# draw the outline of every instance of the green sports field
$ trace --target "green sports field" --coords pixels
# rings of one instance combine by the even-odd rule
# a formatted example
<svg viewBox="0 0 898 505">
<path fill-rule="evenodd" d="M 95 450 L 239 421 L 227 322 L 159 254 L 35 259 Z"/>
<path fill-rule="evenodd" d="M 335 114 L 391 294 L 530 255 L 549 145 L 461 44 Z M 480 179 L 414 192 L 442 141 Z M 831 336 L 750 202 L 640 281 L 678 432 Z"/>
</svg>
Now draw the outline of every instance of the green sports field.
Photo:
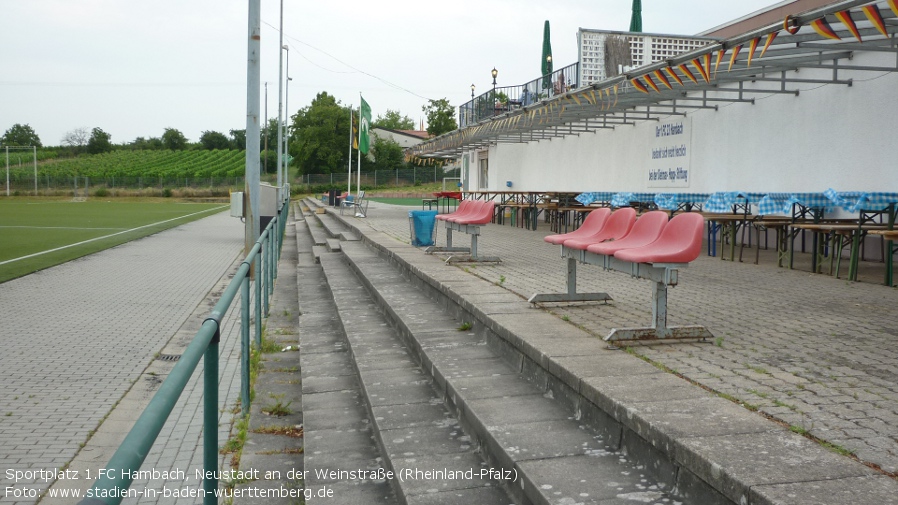
<svg viewBox="0 0 898 505">
<path fill-rule="evenodd" d="M 68 200 L 6 198 L 0 200 L 0 283 L 4 281 L 55 265 L 223 211 L 228 207 L 220 203 L 186 203 L 162 199 L 147 201 L 97 201 L 75 202 Z"/>
</svg>

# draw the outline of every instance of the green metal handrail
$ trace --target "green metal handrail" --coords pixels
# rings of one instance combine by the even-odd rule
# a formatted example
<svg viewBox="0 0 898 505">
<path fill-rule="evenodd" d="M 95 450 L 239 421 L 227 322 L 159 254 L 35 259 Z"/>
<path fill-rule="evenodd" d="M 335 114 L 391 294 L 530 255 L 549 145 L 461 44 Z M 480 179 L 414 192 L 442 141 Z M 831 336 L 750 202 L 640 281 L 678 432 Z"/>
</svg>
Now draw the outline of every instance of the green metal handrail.
<svg viewBox="0 0 898 505">
<path fill-rule="evenodd" d="M 202 357 L 204 362 L 203 449 L 203 489 L 202 493 L 204 505 L 217 505 L 218 437 L 218 367 L 220 330 L 221 321 L 239 291 L 241 296 L 241 402 L 243 415 L 249 414 L 250 309 L 249 287 L 251 271 L 254 263 L 257 276 L 255 288 L 255 340 L 258 349 L 261 344 L 261 313 L 269 311 L 268 296 L 272 294 L 280 247 L 289 209 L 287 201 L 262 233 L 240 266 L 223 294 L 182 355 L 105 467 L 103 475 L 95 481 L 86 497 L 78 505 L 118 505 L 126 495 L 134 475 L 140 468 Z"/>
</svg>

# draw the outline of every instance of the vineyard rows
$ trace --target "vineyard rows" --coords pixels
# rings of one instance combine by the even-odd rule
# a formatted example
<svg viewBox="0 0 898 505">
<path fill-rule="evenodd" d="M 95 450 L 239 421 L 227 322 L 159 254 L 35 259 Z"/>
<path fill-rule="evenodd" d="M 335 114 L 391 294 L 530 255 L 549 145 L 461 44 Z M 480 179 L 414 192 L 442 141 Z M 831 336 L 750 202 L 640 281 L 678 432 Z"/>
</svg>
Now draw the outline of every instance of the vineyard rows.
<svg viewBox="0 0 898 505">
<path fill-rule="evenodd" d="M 39 177 L 57 178 L 78 176 L 99 179 L 140 177 L 155 178 L 206 178 L 243 177 L 245 169 L 245 151 L 231 150 L 204 150 L 182 151 L 159 150 L 127 151 L 122 150 L 97 155 L 43 162 L 39 162 L 38 167 Z M 29 164 L 10 167 L 10 174 L 13 179 L 24 178 L 33 178 L 33 167 Z"/>
</svg>

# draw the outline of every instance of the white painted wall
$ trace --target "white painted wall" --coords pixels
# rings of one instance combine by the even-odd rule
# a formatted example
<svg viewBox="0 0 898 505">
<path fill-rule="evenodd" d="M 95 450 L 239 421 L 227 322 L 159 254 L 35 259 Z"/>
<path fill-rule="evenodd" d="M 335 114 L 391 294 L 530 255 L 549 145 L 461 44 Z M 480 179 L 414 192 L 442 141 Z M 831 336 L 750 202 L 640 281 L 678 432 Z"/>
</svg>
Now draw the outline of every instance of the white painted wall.
<svg viewBox="0 0 898 505">
<path fill-rule="evenodd" d="M 670 192 L 750 191 L 755 192 L 821 192 L 829 188 L 839 191 L 898 191 L 898 163 L 892 149 L 898 140 L 895 123 L 898 113 L 898 73 L 840 71 L 839 79 L 855 78 L 852 86 L 836 84 L 789 84 L 790 89 L 801 88 L 800 96 L 775 94 L 750 94 L 756 103 L 720 103 L 719 109 L 688 112 L 692 133 L 690 148 L 691 176 L 689 188 L 672 188 Z M 489 190 L 506 190 L 506 181 L 513 181 L 512 189 L 523 191 L 605 191 L 662 192 L 648 184 L 647 174 L 651 164 L 649 145 L 657 122 L 644 120 L 635 125 L 524 144 L 503 144 L 489 148 L 490 170 Z M 857 53 L 847 65 L 895 65 L 895 54 Z M 803 78 L 831 78 L 832 70 L 802 70 L 798 75 Z"/>
</svg>

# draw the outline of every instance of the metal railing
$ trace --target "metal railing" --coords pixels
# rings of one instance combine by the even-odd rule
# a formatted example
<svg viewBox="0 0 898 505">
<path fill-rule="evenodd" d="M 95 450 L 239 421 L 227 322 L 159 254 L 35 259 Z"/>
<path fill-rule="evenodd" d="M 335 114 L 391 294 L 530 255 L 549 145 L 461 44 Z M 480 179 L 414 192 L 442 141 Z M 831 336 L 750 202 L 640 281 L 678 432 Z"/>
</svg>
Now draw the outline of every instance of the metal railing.
<svg viewBox="0 0 898 505">
<path fill-rule="evenodd" d="M 201 359 L 204 365 L 203 402 L 203 485 L 201 494 L 205 505 L 217 505 L 218 471 L 218 418 L 219 342 L 221 321 L 239 291 L 241 295 L 241 415 L 249 415 L 250 393 L 250 272 L 254 267 L 257 275 L 255 286 L 255 342 L 257 349 L 261 349 L 261 316 L 269 311 L 269 296 L 273 293 L 281 242 L 289 208 L 288 200 L 268 225 L 245 258 L 219 300 L 178 361 L 105 467 L 102 476 L 95 481 L 87 498 L 80 501 L 78 505 L 117 505 L 125 497 L 136 473 L 140 468 Z"/>
<path fill-rule="evenodd" d="M 459 107 L 459 128 L 474 124 L 484 119 L 524 107 L 566 92 L 579 87 L 579 61 L 531 81 L 521 85 L 495 88 L 484 93 Z"/>
<path fill-rule="evenodd" d="M 446 170 L 436 166 L 430 167 L 416 167 L 405 169 L 379 170 L 361 173 L 361 183 L 363 188 L 411 186 L 417 184 L 441 183 L 444 177 L 458 177 L 460 169 Z M 305 174 L 301 176 L 299 183 L 307 185 L 325 185 L 343 188 L 347 186 L 348 174 L 345 170 L 339 173 Z M 352 184 L 355 188 L 357 173 L 353 173 Z"/>
</svg>

